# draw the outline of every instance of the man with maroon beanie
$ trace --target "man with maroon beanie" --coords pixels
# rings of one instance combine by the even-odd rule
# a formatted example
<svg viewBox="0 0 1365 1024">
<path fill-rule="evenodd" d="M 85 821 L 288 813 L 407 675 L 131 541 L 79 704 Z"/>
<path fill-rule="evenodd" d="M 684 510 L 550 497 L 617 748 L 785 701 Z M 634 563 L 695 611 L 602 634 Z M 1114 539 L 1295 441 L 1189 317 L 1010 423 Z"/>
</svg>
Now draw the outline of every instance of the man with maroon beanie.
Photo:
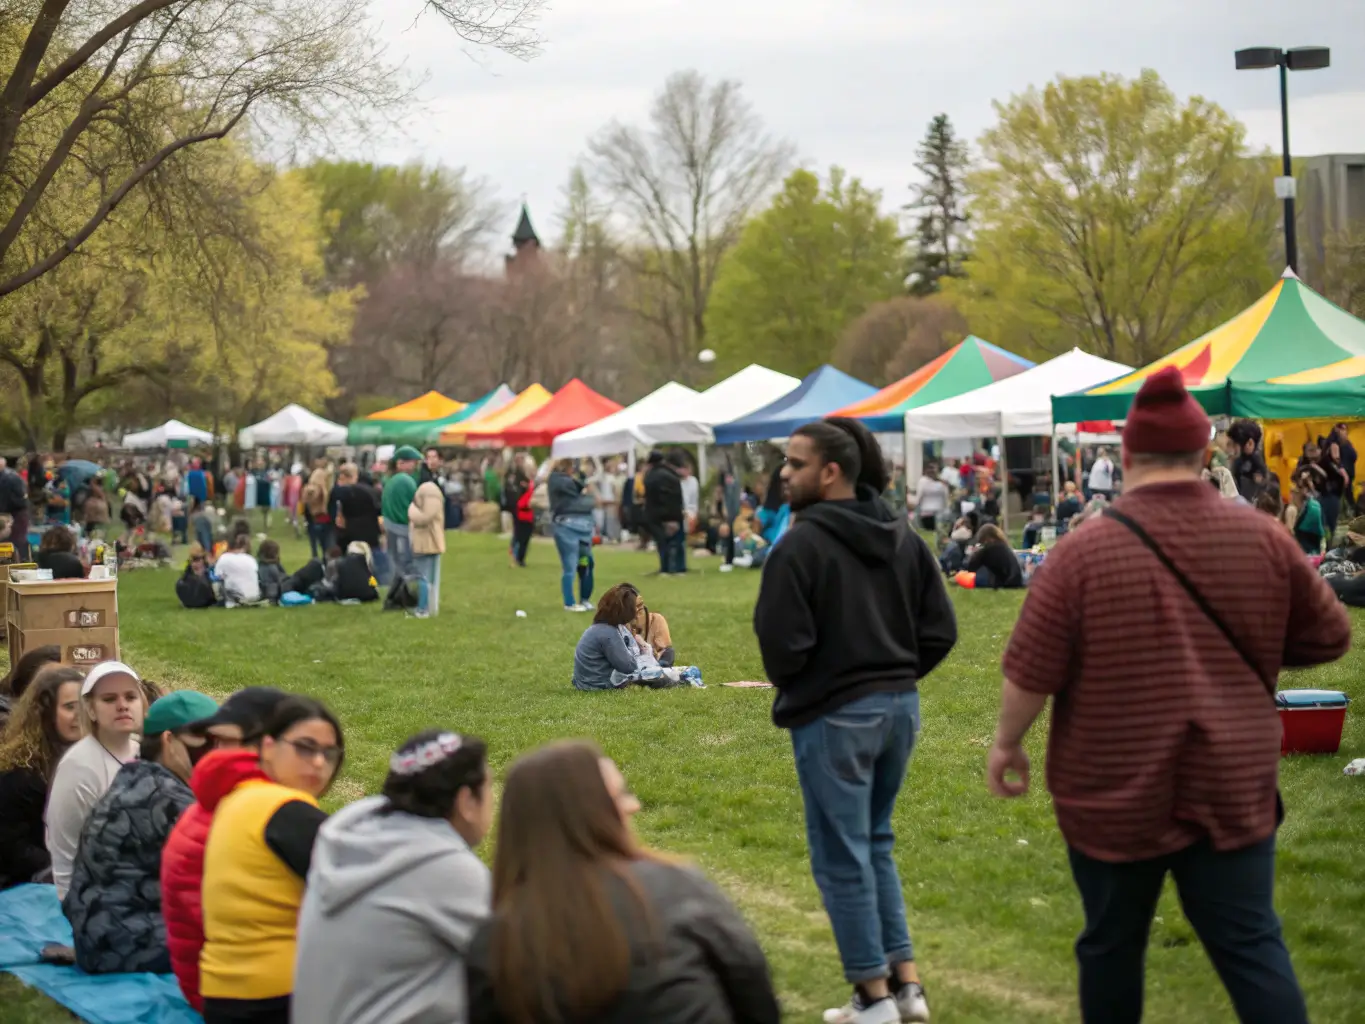
<svg viewBox="0 0 1365 1024">
<path fill-rule="evenodd" d="M 1275 833 L 1280 817 L 1277 782 L 1281 728 L 1272 697 L 1280 669 L 1328 663 L 1348 651 L 1351 631 L 1348 616 L 1279 523 L 1247 506 L 1225 500 L 1199 476 L 1212 435 L 1209 419 L 1186 390 L 1179 371 L 1171 368 L 1150 376 L 1134 400 L 1123 434 L 1124 493 L 1107 513 L 1062 538 L 1035 576 L 1005 654 L 1001 717 L 987 769 L 990 788 L 999 796 L 1018 797 L 1029 789 L 1029 763 L 1021 742 L 1050 695 L 1054 698 L 1046 776 L 1085 912 L 1085 926 L 1076 944 L 1083 1020 L 1111 1024 L 1141 1021 L 1147 936 L 1165 876 L 1173 874 L 1185 914 L 1203 943 L 1243 1022 L 1307 1024 L 1307 1013 L 1273 907 Z"/>
</svg>

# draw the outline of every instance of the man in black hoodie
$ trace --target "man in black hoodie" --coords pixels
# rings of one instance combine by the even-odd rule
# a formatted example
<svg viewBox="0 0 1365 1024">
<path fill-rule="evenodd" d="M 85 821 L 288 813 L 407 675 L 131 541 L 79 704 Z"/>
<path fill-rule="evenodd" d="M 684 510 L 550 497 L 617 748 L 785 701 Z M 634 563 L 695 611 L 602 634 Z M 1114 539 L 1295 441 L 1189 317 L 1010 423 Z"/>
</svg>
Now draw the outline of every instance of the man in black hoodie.
<svg viewBox="0 0 1365 1024">
<path fill-rule="evenodd" d="M 774 724 L 790 730 L 804 803 L 813 873 L 829 914 L 847 980 L 855 986 L 850 1004 L 825 1016 L 836 1024 L 888 1024 L 929 1019 L 915 964 L 893 852 L 891 817 L 919 727 L 918 682 L 947 656 L 957 639 L 955 617 L 935 559 L 925 544 L 881 498 L 889 479 L 875 438 L 856 420 L 831 419 L 802 426 L 791 436 L 784 473 L 796 522 L 768 555 L 755 614 L 755 629 L 767 673 L 779 692 L 773 706 Z"/>
<path fill-rule="evenodd" d="M 652 451 L 649 457 L 649 469 L 645 477 L 645 513 L 646 523 L 657 544 L 662 575 L 682 574 L 686 573 L 686 544 L 684 507 L 681 476 L 659 451 Z"/>
</svg>

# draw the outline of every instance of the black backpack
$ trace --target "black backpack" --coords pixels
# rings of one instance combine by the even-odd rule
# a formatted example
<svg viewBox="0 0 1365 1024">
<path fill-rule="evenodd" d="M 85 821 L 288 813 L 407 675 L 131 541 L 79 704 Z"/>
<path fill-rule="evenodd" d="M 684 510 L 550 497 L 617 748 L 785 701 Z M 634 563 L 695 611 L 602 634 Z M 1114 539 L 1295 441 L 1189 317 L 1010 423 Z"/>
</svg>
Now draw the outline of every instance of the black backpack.
<svg viewBox="0 0 1365 1024">
<path fill-rule="evenodd" d="M 218 602 L 212 585 L 208 579 L 196 575 L 188 568 L 176 583 L 175 587 L 176 593 L 183 607 L 190 609 L 212 607 Z"/>
<path fill-rule="evenodd" d="M 422 582 L 422 577 L 412 574 L 396 576 L 390 587 L 382 610 L 410 610 L 418 607 Z"/>
</svg>

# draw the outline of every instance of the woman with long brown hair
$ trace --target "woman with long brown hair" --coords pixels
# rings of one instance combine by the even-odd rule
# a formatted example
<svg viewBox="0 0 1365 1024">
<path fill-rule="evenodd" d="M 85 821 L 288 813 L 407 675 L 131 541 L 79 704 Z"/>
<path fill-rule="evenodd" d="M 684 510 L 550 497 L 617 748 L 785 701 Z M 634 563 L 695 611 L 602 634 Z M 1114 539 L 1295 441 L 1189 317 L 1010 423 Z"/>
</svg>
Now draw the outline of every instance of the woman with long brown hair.
<svg viewBox="0 0 1365 1024">
<path fill-rule="evenodd" d="M 83 674 L 79 669 L 55 665 L 42 668 L 22 692 L 0 742 L 0 889 L 33 881 L 49 869 L 52 862 L 45 843 L 43 815 L 50 783 L 62 754 L 81 737 L 79 704 Z"/>
<path fill-rule="evenodd" d="M 467 962 L 471 1024 L 623 1024 L 647 1021 L 651 1024 L 775 1024 L 781 1016 L 763 953 L 736 909 L 699 871 L 668 860 L 640 846 L 627 822 L 641 808 L 615 764 L 590 742 L 556 742 L 522 758 L 512 766 L 505 783 L 493 873 L 493 914 L 475 938 Z"/>
</svg>

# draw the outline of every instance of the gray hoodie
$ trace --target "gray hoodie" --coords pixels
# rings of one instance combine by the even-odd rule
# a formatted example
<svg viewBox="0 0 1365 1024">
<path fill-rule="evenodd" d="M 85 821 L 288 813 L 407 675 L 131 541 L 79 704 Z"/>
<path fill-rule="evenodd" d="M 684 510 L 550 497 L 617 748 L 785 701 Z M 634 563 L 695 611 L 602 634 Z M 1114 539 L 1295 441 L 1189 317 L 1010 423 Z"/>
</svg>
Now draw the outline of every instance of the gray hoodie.
<svg viewBox="0 0 1365 1024">
<path fill-rule="evenodd" d="M 292 1007 L 292 1024 L 462 1024 L 468 1019 L 464 959 L 473 933 L 490 912 L 491 882 L 488 870 L 448 822 L 389 811 L 385 797 L 371 797 L 353 804 L 331 817 L 318 833 L 299 921 L 298 949 Z"/>
</svg>

